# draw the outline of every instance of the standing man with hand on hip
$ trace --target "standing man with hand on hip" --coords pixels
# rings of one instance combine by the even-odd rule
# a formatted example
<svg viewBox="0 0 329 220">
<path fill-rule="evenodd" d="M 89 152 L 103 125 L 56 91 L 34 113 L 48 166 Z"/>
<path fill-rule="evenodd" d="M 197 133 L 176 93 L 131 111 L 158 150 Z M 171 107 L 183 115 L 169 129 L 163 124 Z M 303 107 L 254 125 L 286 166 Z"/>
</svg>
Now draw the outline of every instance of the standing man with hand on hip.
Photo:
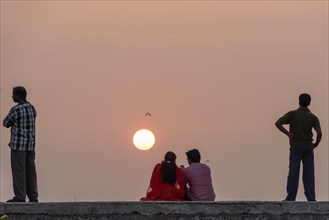
<svg viewBox="0 0 329 220">
<path fill-rule="evenodd" d="M 287 183 L 287 198 L 283 201 L 295 201 L 298 189 L 300 166 L 301 160 L 303 164 L 303 182 L 305 195 L 308 201 L 316 201 L 315 191 L 314 158 L 313 150 L 319 145 L 322 137 L 322 133 L 319 120 L 308 108 L 311 101 L 311 95 L 304 93 L 299 96 L 299 108 L 295 110 L 290 111 L 280 118 L 278 120 L 275 124 L 278 129 L 283 133 L 288 136 L 290 145 L 289 167 L 289 171 Z M 316 140 L 313 144 L 313 136 L 312 129 L 316 131 Z M 289 131 L 282 125 L 289 124 Z"/>
<path fill-rule="evenodd" d="M 30 202 L 38 202 L 37 178 L 35 164 L 35 125 L 36 111 L 33 105 L 30 104 L 26 99 L 27 93 L 25 87 L 18 86 L 13 88 L 13 101 L 18 104 L 13 107 L 3 121 L 3 126 L 7 128 L 11 128 L 11 134 L 9 146 L 11 149 L 11 164 L 14 192 L 15 196 L 6 202 L 25 202 L 27 196 Z"/>
</svg>

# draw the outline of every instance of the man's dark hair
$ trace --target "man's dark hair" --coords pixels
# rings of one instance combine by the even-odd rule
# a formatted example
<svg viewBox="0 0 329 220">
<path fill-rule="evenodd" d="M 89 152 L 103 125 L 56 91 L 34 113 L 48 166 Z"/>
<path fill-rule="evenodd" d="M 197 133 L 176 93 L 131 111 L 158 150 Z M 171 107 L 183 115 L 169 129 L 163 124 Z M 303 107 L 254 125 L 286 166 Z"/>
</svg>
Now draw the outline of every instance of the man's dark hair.
<svg viewBox="0 0 329 220">
<path fill-rule="evenodd" d="M 305 93 L 304 93 L 300 95 L 299 98 L 299 105 L 303 107 L 308 107 L 310 104 L 311 100 L 311 96 L 309 94 Z"/>
<path fill-rule="evenodd" d="M 22 100 L 26 100 L 27 94 L 27 92 L 25 88 L 21 86 L 17 86 L 13 88 L 13 95 L 20 97 Z"/>
<path fill-rule="evenodd" d="M 201 159 L 201 157 L 200 152 L 196 149 L 192 149 L 194 150 L 191 150 L 187 152 L 186 153 L 188 159 L 192 161 L 191 162 L 199 163 Z"/>
<path fill-rule="evenodd" d="M 172 185 L 174 185 L 176 181 L 176 156 L 174 152 L 168 151 L 165 156 L 161 166 L 161 175 L 163 182 L 168 183 Z"/>
</svg>

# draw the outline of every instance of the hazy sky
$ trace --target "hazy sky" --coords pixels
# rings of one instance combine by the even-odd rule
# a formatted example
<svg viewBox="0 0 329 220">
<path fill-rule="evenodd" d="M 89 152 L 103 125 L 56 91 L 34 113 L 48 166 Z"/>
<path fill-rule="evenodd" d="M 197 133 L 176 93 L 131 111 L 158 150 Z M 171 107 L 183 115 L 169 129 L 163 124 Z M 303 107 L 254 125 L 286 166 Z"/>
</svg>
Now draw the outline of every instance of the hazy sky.
<svg viewBox="0 0 329 220">
<path fill-rule="evenodd" d="M 211 167 L 214 187 L 217 195 L 216 200 L 281 200 L 285 198 L 285 187 L 288 170 L 289 140 L 274 127 L 275 121 L 285 113 L 298 107 L 298 95 L 305 91 L 312 95 L 311 109 L 320 119 L 324 136 L 319 148 L 315 150 L 316 170 L 316 191 L 318 200 L 329 200 L 328 127 L 328 1 L 122 1 L 1 1 L 1 121 L 14 104 L 11 98 L 12 88 L 17 85 L 24 85 L 28 91 L 28 99 L 37 109 L 37 167 L 40 201 L 136 201 L 145 194 L 154 165 L 161 160 L 169 149 L 178 155 L 177 164 L 186 164 L 185 152 L 193 148 L 199 148 L 203 160 Z M 1 127 L 0 200 L 5 201 L 13 196 L 8 144 L 9 130 Z M 142 128 L 152 129 L 156 138 L 155 146 L 150 151 L 140 151 L 133 146 L 132 139 L 134 132 Z M 305 200 L 301 183 L 297 200 Z M 143 117 L 149 111 L 153 117 Z"/>
</svg>

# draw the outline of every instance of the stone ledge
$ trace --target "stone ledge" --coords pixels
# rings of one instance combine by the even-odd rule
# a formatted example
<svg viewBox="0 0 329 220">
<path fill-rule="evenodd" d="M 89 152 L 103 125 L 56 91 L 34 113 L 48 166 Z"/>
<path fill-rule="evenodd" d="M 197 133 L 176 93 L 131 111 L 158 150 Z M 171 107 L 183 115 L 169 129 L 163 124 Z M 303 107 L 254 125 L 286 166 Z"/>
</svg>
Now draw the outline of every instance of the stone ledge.
<svg viewBox="0 0 329 220">
<path fill-rule="evenodd" d="M 329 220 L 329 202 L 276 202 L 254 201 L 218 202 L 155 202 L 150 202 L 57 202 L 25 203 L 0 203 L 0 215 L 4 214 L 8 215 L 10 220 L 48 220 L 52 219 L 79 220 L 103 220 L 107 219 L 116 220 L 175 220 L 225 220 L 260 219 L 264 220 L 281 219 L 287 219 L 292 220 L 296 219 L 311 220 Z"/>
</svg>

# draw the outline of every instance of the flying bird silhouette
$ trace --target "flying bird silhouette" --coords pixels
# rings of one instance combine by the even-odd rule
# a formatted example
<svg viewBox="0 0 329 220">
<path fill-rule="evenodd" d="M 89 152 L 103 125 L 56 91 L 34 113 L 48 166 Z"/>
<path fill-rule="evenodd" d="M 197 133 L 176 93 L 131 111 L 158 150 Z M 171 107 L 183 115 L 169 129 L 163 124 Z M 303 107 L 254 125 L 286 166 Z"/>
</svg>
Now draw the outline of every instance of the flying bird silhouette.
<svg viewBox="0 0 329 220">
<path fill-rule="evenodd" d="M 153 116 L 149 113 L 147 113 L 146 112 L 145 117 L 148 116 L 152 117 Z"/>
</svg>

